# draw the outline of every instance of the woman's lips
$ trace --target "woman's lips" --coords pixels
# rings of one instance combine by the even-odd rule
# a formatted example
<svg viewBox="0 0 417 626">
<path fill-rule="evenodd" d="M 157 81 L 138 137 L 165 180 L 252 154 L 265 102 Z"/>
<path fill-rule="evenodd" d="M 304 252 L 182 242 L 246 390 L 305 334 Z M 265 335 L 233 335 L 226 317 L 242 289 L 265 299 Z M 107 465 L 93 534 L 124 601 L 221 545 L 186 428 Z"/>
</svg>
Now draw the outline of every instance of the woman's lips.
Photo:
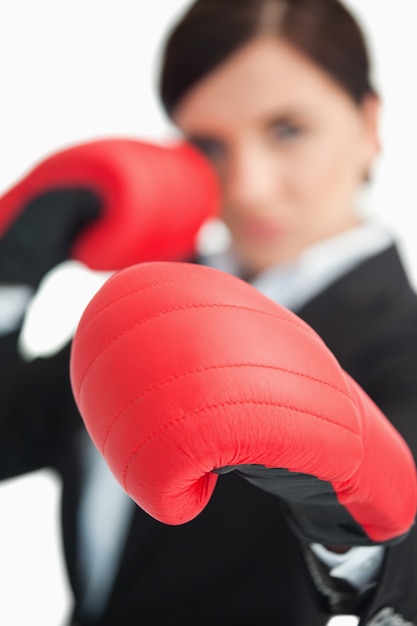
<svg viewBox="0 0 417 626">
<path fill-rule="evenodd" d="M 282 227 L 271 223 L 259 221 L 244 221 L 234 225 L 233 229 L 236 234 L 248 239 L 259 241 L 266 241 L 279 238 L 283 235 L 283 231 Z"/>
</svg>

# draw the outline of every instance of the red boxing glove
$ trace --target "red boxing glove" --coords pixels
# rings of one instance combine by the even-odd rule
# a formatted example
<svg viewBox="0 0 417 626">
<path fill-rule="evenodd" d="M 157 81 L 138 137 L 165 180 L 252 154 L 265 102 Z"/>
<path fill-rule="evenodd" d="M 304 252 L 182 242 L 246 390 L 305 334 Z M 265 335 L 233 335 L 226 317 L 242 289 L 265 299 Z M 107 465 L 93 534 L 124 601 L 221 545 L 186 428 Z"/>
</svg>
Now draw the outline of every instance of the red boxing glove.
<svg viewBox="0 0 417 626">
<path fill-rule="evenodd" d="M 92 269 L 113 271 L 138 262 L 158 260 L 190 260 L 194 253 L 196 235 L 203 222 L 215 215 L 218 209 L 220 194 L 213 170 L 206 159 L 193 147 L 185 143 L 164 147 L 131 139 L 103 139 L 74 146 L 56 153 L 43 161 L 0 199 L 0 280 L 11 282 L 38 282 L 44 273 L 66 258 L 77 259 Z M 20 262 L 23 268 L 20 272 L 15 271 Z"/>
<path fill-rule="evenodd" d="M 412 526 L 417 504 L 416 472 L 413 458 L 403 439 L 361 388 L 346 373 L 316 333 L 302 320 L 235 277 L 213 269 L 185 263 L 147 263 L 124 270 L 111 277 L 86 308 L 72 344 L 71 379 L 75 398 L 89 433 L 121 485 L 140 507 L 157 519 L 168 524 L 181 524 L 194 518 L 207 506 L 221 472 L 233 470 L 288 503 L 289 513 L 301 534 L 312 540 L 358 545 L 399 540 Z"/>
</svg>

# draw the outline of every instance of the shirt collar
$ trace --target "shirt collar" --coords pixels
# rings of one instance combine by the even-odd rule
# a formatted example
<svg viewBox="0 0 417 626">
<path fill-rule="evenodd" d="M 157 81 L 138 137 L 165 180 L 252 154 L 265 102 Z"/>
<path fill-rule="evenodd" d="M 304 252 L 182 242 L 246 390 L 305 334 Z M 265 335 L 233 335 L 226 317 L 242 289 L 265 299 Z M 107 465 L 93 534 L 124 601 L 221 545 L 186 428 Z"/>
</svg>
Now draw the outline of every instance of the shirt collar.
<svg viewBox="0 0 417 626">
<path fill-rule="evenodd" d="M 383 227 L 376 223 L 366 222 L 340 234 L 317 243 L 307 249 L 294 262 L 269 268 L 257 275 L 250 283 L 269 298 L 292 310 L 297 310 L 332 283 L 366 259 L 378 253 L 392 245 L 393 241 L 391 234 Z M 204 257 L 203 263 L 235 275 L 239 276 L 238 265 L 230 249 Z"/>
</svg>

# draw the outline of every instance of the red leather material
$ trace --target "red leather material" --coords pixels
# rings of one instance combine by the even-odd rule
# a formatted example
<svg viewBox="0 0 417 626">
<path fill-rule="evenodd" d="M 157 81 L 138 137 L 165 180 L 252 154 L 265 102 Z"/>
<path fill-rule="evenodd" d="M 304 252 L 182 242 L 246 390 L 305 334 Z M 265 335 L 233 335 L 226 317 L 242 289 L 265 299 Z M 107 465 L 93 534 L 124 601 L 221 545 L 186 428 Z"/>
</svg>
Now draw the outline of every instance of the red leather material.
<svg viewBox="0 0 417 626">
<path fill-rule="evenodd" d="M 204 221 L 215 216 L 218 210 L 220 194 L 215 176 L 210 165 L 196 149 L 185 143 L 164 147 L 136 140 L 115 138 L 88 142 L 65 149 L 46 158 L 0 198 L 0 234 L 32 198 L 49 190 L 70 187 L 83 187 L 97 193 L 102 201 L 102 216 L 78 236 L 73 246 L 72 257 L 97 270 L 116 270 L 141 261 L 190 259 L 194 253 L 196 234 Z"/>
<path fill-rule="evenodd" d="M 308 474 L 332 484 L 338 499 L 374 542 L 386 541 L 405 533 L 414 521 L 417 497 L 415 465 L 407 445 L 377 407 L 339 365 L 317 334 L 295 315 L 271 301 L 249 285 L 225 273 L 192 264 L 160 262 L 137 265 L 115 274 L 90 302 L 79 325 L 72 345 L 71 378 L 75 398 L 91 437 L 127 493 L 154 518 L 169 524 L 180 524 L 195 518 L 207 504 L 219 478 L 211 470 L 229 465 L 258 464 Z"/>
</svg>

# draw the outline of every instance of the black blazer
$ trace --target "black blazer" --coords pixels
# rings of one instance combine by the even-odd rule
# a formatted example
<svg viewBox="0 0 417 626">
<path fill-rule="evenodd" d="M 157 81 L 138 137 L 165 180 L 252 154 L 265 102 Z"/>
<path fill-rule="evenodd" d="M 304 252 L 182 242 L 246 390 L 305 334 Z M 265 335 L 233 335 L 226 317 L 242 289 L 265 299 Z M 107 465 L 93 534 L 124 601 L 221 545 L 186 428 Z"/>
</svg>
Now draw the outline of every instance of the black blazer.
<svg viewBox="0 0 417 626">
<path fill-rule="evenodd" d="M 80 581 L 77 574 L 78 544 L 77 514 L 83 479 L 78 449 L 85 432 L 73 401 L 68 376 L 69 347 L 53 358 L 23 364 L 15 352 L 16 334 L 1 338 L 0 362 L 2 382 L 0 393 L 0 476 L 4 478 L 43 467 L 52 467 L 60 474 L 63 483 L 62 518 L 65 554 L 75 601 L 73 622 L 82 626 L 132 626 L 214 626 L 324 626 L 329 618 L 328 599 L 316 586 L 305 564 L 305 548 L 291 531 L 279 499 L 258 489 L 233 473 L 221 476 L 212 499 L 199 518 L 179 527 L 164 526 L 136 507 L 114 585 L 103 614 L 98 621 L 91 621 L 81 614 L 79 600 L 81 596 Z M 392 247 L 365 262 L 329 287 L 298 312 L 322 337 L 342 365 L 363 387 L 402 433 L 417 455 L 417 297 L 409 285 L 396 249 Z M 408 620 L 417 622 L 417 532 L 413 529 L 405 541 L 388 549 L 379 583 L 351 602 L 346 600 L 345 613 L 360 612 L 363 624 L 385 606 L 391 607 Z"/>
</svg>

